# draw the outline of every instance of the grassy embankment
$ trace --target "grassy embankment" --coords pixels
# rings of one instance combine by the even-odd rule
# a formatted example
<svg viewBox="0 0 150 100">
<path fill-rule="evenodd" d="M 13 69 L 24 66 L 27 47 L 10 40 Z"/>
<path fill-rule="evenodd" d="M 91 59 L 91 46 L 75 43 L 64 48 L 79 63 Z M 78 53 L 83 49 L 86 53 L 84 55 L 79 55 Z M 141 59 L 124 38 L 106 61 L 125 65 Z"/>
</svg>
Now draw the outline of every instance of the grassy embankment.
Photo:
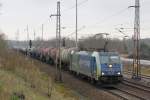
<svg viewBox="0 0 150 100">
<path fill-rule="evenodd" d="M 59 84 L 52 81 L 54 80 L 45 73 L 40 71 L 37 66 L 42 66 L 42 64 L 36 61 L 32 61 L 32 59 L 24 57 L 24 56 L 20 54 L 10 50 L 8 50 L 6 46 L 4 41 L 0 39 L 0 100 L 20 100 L 20 98 L 24 98 L 22 100 L 65 100 L 76 100 L 80 99 L 78 97 L 74 95 L 74 92 L 63 86 L 65 85 L 61 84 Z"/>
</svg>

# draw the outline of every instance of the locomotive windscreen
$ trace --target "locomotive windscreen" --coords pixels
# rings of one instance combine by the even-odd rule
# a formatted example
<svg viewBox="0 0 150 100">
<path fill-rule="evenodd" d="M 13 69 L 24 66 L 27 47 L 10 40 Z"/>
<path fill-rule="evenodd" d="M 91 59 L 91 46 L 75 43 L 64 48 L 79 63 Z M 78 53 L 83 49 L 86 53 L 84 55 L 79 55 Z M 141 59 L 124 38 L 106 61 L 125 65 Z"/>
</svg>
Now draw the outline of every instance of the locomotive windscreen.
<svg viewBox="0 0 150 100">
<path fill-rule="evenodd" d="M 100 54 L 100 62 L 103 64 L 107 63 L 105 64 L 110 63 L 120 63 L 120 57 L 117 55 L 111 54 L 107 53 L 109 54 Z"/>
</svg>

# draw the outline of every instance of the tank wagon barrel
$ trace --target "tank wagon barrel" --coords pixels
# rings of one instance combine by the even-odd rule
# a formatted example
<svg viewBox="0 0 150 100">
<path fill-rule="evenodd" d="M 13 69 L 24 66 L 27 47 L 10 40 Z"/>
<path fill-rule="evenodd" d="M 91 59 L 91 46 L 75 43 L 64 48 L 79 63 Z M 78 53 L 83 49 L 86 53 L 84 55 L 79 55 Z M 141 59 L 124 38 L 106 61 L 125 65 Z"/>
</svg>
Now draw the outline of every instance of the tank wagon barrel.
<svg viewBox="0 0 150 100">
<path fill-rule="evenodd" d="M 63 48 L 62 50 L 61 48 L 61 59 L 63 64 L 65 65 L 69 65 L 70 64 L 71 54 L 72 51 L 76 51 L 76 48 L 71 48 L 67 49 Z"/>
</svg>

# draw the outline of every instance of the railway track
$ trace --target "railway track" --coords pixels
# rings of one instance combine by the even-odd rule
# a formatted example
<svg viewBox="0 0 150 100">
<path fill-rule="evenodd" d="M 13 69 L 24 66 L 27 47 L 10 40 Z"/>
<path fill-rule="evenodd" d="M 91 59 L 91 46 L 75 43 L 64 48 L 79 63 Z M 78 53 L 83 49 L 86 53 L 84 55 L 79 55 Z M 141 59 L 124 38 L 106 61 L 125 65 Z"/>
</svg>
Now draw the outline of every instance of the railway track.
<svg viewBox="0 0 150 100">
<path fill-rule="evenodd" d="M 104 90 L 109 93 L 116 96 L 121 99 L 126 100 L 150 100 L 150 94 L 149 96 L 150 92 L 150 87 L 145 86 L 141 84 L 134 84 L 133 82 L 127 81 L 124 80 L 123 82 L 115 86 L 110 87 L 112 88 L 104 89 Z"/>
<path fill-rule="evenodd" d="M 150 76 L 146 75 L 141 75 L 141 78 L 148 79 L 150 80 Z M 132 75 L 132 72 L 130 71 L 124 71 L 123 73 L 125 74 Z"/>
<path fill-rule="evenodd" d="M 149 79 L 150 81 L 150 76 L 144 75 L 142 75 L 142 78 Z"/>
<path fill-rule="evenodd" d="M 112 94 L 113 95 L 114 95 L 122 99 L 127 100 L 150 100 L 150 86 L 149 86 L 145 84 L 140 83 L 136 81 L 128 79 L 129 78 L 124 78 L 123 82 L 121 84 L 114 86 L 113 85 L 113 89 L 107 89 L 106 91 Z M 150 76 L 142 75 L 142 78 L 149 80 L 150 80 Z M 130 72 L 129 74 L 131 74 Z"/>
<path fill-rule="evenodd" d="M 127 79 L 128 78 L 124 78 L 123 82 L 121 83 L 126 84 L 128 84 L 126 83 L 134 85 L 135 87 L 135 85 L 141 88 L 141 87 L 146 89 L 147 91 L 147 88 L 150 92 L 150 86 L 146 84 L 139 83 L 135 81 Z"/>
<path fill-rule="evenodd" d="M 120 98 L 120 99 L 127 100 L 146 100 L 146 99 L 137 95 L 131 93 L 127 91 L 123 90 L 119 88 L 114 87 L 114 89 L 112 90 L 107 90 L 108 93 L 112 93 L 111 94 L 116 96 Z"/>
<path fill-rule="evenodd" d="M 114 86 L 115 89 L 113 90 L 107 90 L 114 93 L 112 94 L 116 94 L 120 96 L 119 97 L 121 96 L 125 98 L 123 99 L 134 100 L 150 100 L 150 94 L 149 96 L 150 92 L 150 87 L 147 87 L 143 85 L 139 85 L 138 83 L 138 85 L 128 81 L 127 83 L 127 81 L 123 81 L 122 83 L 117 86 Z"/>
<path fill-rule="evenodd" d="M 95 87 L 101 90 L 105 90 L 104 91 L 117 97 L 124 100 L 150 100 L 150 95 L 149 97 L 150 91 L 150 87 L 144 86 L 146 85 L 138 84 L 136 82 L 136 84 L 133 82 L 127 81 L 129 80 L 124 80 L 123 82 L 115 86 L 113 86 L 109 88 L 104 88 L 100 86 L 101 87 L 97 86 Z M 82 79 L 81 81 L 83 81 Z"/>
</svg>

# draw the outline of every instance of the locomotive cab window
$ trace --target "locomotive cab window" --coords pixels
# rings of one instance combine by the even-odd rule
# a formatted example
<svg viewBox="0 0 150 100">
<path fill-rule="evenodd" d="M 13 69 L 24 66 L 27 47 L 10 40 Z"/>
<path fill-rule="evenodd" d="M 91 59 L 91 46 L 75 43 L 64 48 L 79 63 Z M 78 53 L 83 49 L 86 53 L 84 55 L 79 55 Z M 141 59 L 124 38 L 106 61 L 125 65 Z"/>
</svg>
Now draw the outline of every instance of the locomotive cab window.
<svg viewBox="0 0 150 100">
<path fill-rule="evenodd" d="M 109 61 L 109 57 L 107 56 L 101 56 L 100 54 L 100 59 L 102 64 L 107 64 Z"/>
<path fill-rule="evenodd" d="M 110 62 L 113 63 L 120 63 L 120 59 L 119 56 L 110 56 Z"/>
<path fill-rule="evenodd" d="M 102 64 L 113 63 L 120 63 L 120 57 L 116 55 L 100 55 L 100 60 Z"/>
</svg>

